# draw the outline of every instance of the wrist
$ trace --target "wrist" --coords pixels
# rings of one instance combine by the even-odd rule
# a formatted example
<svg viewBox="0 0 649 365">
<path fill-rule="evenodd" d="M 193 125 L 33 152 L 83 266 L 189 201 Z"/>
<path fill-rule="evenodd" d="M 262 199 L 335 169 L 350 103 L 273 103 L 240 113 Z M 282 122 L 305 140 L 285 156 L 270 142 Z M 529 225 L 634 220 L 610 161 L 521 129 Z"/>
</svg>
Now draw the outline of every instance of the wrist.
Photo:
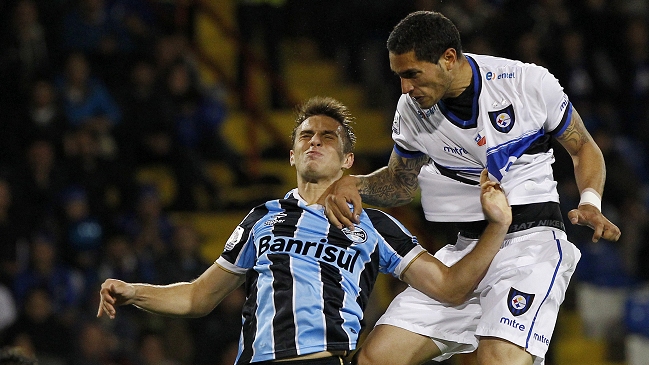
<svg viewBox="0 0 649 365">
<path fill-rule="evenodd" d="M 601 197 L 599 193 L 595 190 L 591 188 L 585 188 L 581 193 L 580 201 L 578 206 L 585 204 L 591 205 L 597 208 L 601 213 Z"/>
</svg>

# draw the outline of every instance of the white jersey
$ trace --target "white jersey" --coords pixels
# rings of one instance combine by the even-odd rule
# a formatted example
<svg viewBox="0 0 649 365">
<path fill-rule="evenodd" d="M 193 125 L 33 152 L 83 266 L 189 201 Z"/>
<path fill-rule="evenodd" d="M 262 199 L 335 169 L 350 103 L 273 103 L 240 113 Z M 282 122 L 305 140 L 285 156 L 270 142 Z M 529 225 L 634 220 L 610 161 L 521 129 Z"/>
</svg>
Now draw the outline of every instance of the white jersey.
<svg viewBox="0 0 649 365">
<path fill-rule="evenodd" d="M 423 167 L 419 175 L 419 184 L 422 190 L 422 204 L 426 219 L 431 221 L 462 222 L 476 221 L 485 219 L 479 199 L 480 189 L 478 183 L 481 170 L 487 168 L 492 178 L 500 181 L 511 205 L 520 205 L 545 202 L 558 202 L 559 198 L 551 166 L 554 161 L 553 150 L 549 147 L 550 135 L 560 135 L 569 124 L 572 107 L 558 80 L 543 67 L 502 58 L 481 55 L 465 54 L 473 70 L 473 83 L 474 91 L 472 119 L 463 120 L 454 115 L 441 101 L 429 109 L 424 110 L 407 94 L 402 95 L 398 103 L 392 127 L 392 137 L 396 143 L 395 152 L 404 157 L 413 157 L 422 152 L 431 158 L 431 162 Z"/>
</svg>

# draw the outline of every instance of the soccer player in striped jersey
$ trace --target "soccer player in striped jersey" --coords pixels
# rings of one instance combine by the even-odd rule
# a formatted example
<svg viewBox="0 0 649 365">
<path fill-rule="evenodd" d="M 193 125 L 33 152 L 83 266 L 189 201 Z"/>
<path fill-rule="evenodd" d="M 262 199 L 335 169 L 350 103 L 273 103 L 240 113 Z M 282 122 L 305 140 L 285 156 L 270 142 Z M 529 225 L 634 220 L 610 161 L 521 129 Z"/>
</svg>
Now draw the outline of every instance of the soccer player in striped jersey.
<svg viewBox="0 0 649 365">
<path fill-rule="evenodd" d="M 379 272 L 393 275 L 425 293 L 445 302 L 462 303 L 477 284 L 497 252 L 511 222 L 511 210 L 499 184 L 489 181 L 485 171 L 481 179 L 481 199 L 488 222 L 476 249 L 450 268 L 426 252 L 404 226 L 386 213 L 372 209 L 366 209 L 353 229 L 340 229 L 328 222 L 323 206 L 316 202 L 332 182 L 338 180 L 354 161 L 353 147 L 355 140 L 347 109 L 334 99 L 317 97 L 307 101 L 299 111 L 294 130 L 290 162 L 297 170 L 297 187 L 281 199 L 270 201 L 253 209 L 234 230 L 221 255 L 212 266 L 194 281 L 161 286 L 127 283 L 109 278 L 101 286 L 98 316 L 107 315 L 114 319 L 117 306 L 131 304 L 151 312 L 167 316 L 197 317 L 207 314 L 230 292 L 245 282 L 247 296 L 242 313 L 243 321 L 237 364 L 263 364 L 276 361 L 289 361 L 294 364 L 342 364 L 344 356 L 356 348 L 364 310 Z"/>
<path fill-rule="evenodd" d="M 485 223 L 479 201 L 479 173 L 486 168 L 491 178 L 500 182 L 512 206 L 513 221 L 502 247 L 474 294 L 464 303 L 456 307 L 434 300 L 411 286 L 395 298 L 362 347 L 357 358 L 359 364 L 418 364 L 433 358 L 439 361 L 457 353 L 476 351 L 480 365 L 519 365 L 542 364 L 551 339 L 559 308 L 580 256 L 579 250 L 567 240 L 551 165 L 555 161 L 550 141 L 553 137 L 571 154 L 577 184 L 581 194 L 580 205 L 568 213 L 571 223 L 594 228 L 593 240 L 618 240 L 621 231 L 601 213 L 600 208 L 605 179 L 605 167 L 602 155 L 556 78 L 541 66 L 491 56 L 463 53 L 459 33 L 451 21 L 438 12 L 420 11 L 408 15 L 391 32 L 387 44 L 391 69 L 400 77 L 402 93 L 391 127 L 395 145 L 387 166 L 365 176 L 346 176 L 333 185 L 323 201 L 332 224 L 341 227 L 354 223 L 362 210 L 361 200 L 376 206 L 395 206 L 409 202 L 417 188 L 421 188 L 421 203 L 427 220 L 458 223 L 458 242 L 441 249 L 434 255 L 447 264 L 455 262 L 469 252 Z M 353 202 L 354 210 L 350 211 L 348 202 Z"/>
</svg>

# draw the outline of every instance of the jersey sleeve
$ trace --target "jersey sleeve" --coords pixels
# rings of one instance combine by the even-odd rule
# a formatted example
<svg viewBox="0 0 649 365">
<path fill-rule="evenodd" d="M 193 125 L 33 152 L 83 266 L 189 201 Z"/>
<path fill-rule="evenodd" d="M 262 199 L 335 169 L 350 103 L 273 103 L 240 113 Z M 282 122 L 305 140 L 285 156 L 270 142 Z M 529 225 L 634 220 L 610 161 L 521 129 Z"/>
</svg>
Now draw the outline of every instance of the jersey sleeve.
<svg viewBox="0 0 649 365">
<path fill-rule="evenodd" d="M 249 212 L 249 213 L 234 230 L 227 241 L 221 255 L 215 262 L 232 273 L 244 273 L 255 265 L 257 257 L 257 253 L 255 247 L 253 229 L 256 223 L 267 213 L 267 209 L 264 205 L 260 205 Z"/>
<path fill-rule="evenodd" d="M 545 131 L 553 135 L 561 135 L 569 123 L 572 111 L 572 106 L 568 97 L 556 77 L 544 68 L 540 68 L 544 71 L 541 75 L 540 88 L 541 97 L 545 104 L 547 116 L 543 126 Z"/>
<path fill-rule="evenodd" d="M 396 277 L 400 277 L 405 270 L 414 260 L 426 250 L 418 244 L 416 237 L 411 234 L 402 224 L 388 214 L 378 210 L 367 208 L 366 212 L 376 230 L 380 234 L 380 239 L 378 247 L 379 253 L 379 270 L 383 273 L 389 273 Z"/>
<path fill-rule="evenodd" d="M 415 124 L 418 117 L 416 113 L 413 109 L 415 107 L 408 103 L 407 95 L 403 94 L 399 99 L 392 124 L 392 138 L 395 143 L 394 152 L 405 158 L 414 158 L 423 154 L 423 149 L 417 143 L 417 139 L 413 130 Z"/>
</svg>

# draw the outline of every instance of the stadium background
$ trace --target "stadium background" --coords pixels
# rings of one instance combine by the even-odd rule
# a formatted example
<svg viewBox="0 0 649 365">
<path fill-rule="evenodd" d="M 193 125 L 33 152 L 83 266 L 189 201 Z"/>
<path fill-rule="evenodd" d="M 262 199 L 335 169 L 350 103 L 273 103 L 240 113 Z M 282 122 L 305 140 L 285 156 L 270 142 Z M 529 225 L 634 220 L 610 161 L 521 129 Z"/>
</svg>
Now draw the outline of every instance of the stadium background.
<svg viewBox="0 0 649 365">
<path fill-rule="evenodd" d="M 391 150 L 390 123 L 399 92 L 398 80 L 389 70 L 384 43 L 391 28 L 411 10 L 440 10 L 459 26 L 465 51 L 503 56 L 546 66 L 558 77 L 606 157 L 608 174 L 602 210 L 624 231 L 620 243 L 591 243 L 589 230 L 570 227 L 569 236 L 585 254 L 562 309 L 546 364 L 646 365 L 649 357 L 649 226 L 648 209 L 649 85 L 649 4 L 640 0 L 540 0 L 536 1 L 492 0 L 430 1 L 298 0 L 9 0 L 1 2 L 0 108 L 0 346 L 17 346 L 39 358 L 42 364 L 233 364 L 240 323 L 239 311 L 244 294 L 237 290 L 207 318 L 184 320 L 156 317 L 133 308 L 120 308 L 118 320 L 95 319 L 99 284 L 107 277 L 160 284 L 195 278 L 217 257 L 233 228 L 254 204 L 281 196 L 294 186 L 294 173 L 287 160 L 294 105 L 314 95 L 332 96 L 344 102 L 356 117 L 357 161 L 352 173 L 365 173 L 385 164 Z M 404 222 L 431 251 L 454 240 L 449 226 L 424 222 L 416 199 L 411 205 L 388 210 Z M 564 213 L 579 200 L 568 155 L 558 148 L 555 167 Z M 370 327 L 402 285 L 390 278 L 381 278 L 365 320 Z M 471 355 L 449 359 L 448 364 L 473 364 Z"/>
</svg>

